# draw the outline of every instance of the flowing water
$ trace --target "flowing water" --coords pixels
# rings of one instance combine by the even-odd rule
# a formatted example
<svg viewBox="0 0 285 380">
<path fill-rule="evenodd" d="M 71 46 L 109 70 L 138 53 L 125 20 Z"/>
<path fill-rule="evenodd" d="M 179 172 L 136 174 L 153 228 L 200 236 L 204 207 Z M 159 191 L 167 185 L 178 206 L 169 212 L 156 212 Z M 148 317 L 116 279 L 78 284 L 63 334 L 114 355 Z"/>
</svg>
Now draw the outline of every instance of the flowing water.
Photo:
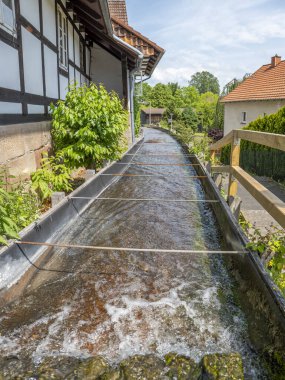
<svg viewBox="0 0 285 380">
<path fill-rule="evenodd" d="M 0 315 L 0 355 L 21 355 L 39 363 L 45 356 L 60 355 L 83 357 L 102 355 L 112 364 L 132 355 L 153 353 L 161 356 L 172 351 L 192 357 L 197 363 L 205 353 L 238 352 L 243 356 L 247 379 L 262 378 L 259 361 L 249 340 L 246 320 L 233 295 L 234 284 L 227 272 L 221 255 L 174 253 L 125 252 L 54 248 L 47 251 L 41 259 L 40 266 L 46 270 L 37 270 L 26 280 L 22 279 L 21 294 L 2 308 Z M 96 200 L 57 240 L 62 243 L 139 248 L 205 250 L 222 250 L 224 244 L 210 204 L 206 202 L 181 203 L 174 200 L 189 199 L 204 200 L 206 196 L 192 166 L 170 166 L 170 164 L 189 163 L 180 146 L 173 138 L 160 131 L 148 129 L 145 133 L 145 141 L 134 158 L 126 173 L 146 176 L 121 177 L 100 196 L 107 198 L 160 198 L 155 201 Z M 168 165 L 139 165 L 139 163 L 162 164 Z M 163 203 L 162 199 L 172 200 Z"/>
</svg>

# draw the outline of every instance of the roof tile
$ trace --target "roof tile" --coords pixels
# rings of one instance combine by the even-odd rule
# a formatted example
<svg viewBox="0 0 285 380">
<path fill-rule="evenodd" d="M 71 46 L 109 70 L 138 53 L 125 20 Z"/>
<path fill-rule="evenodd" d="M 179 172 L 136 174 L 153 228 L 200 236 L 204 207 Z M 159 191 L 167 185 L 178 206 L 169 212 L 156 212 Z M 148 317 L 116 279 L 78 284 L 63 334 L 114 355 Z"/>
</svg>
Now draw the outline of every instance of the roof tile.
<svg viewBox="0 0 285 380">
<path fill-rule="evenodd" d="M 253 74 L 249 77 L 230 93 L 221 99 L 221 102 L 225 103 L 230 102 L 262 100 L 281 99 L 285 99 L 285 62 L 283 59 L 278 65 L 274 67 L 270 64 L 264 65 L 260 68 Z"/>
<path fill-rule="evenodd" d="M 109 8 L 111 16 L 112 17 L 114 17 L 120 20 L 126 24 L 128 24 L 128 19 L 127 12 L 126 1 L 124 0 L 108 0 Z"/>
</svg>

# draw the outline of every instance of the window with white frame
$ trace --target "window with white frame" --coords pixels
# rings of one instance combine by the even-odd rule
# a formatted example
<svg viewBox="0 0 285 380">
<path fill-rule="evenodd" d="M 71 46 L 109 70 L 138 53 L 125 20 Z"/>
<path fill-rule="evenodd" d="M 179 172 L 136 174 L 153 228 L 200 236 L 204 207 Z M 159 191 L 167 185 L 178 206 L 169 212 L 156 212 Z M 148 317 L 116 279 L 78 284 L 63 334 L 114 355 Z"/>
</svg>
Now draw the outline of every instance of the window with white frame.
<svg viewBox="0 0 285 380">
<path fill-rule="evenodd" d="M 241 122 L 242 124 L 246 124 L 247 122 L 247 112 L 242 112 L 241 115 Z"/>
<path fill-rule="evenodd" d="M 10 32 L 14 33 L 15 31 L 15 15 L 14 0 L 0 0 L 0 26 L 4 29 Z"/>
<path fill-rule="evenodd" d="M 59 61 L 60 67 L 61 67 L 66 70 L 68 69 L 68 64 L 67 37 L 67 18 L 63 11 L 60 9 L 58 9 L 58 41 L 59 57 Z"/>
</svg>

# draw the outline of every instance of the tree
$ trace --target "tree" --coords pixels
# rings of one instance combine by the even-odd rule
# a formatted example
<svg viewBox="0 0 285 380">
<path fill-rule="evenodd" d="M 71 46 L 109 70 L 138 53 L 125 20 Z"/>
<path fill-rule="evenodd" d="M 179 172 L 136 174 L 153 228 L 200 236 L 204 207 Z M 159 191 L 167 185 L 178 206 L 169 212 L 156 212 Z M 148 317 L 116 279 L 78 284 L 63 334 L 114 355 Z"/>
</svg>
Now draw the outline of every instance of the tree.
<svg viewBox="0 0 285 380">
<path fill-rule="evenodd" d="M 170 82 L 169 81 L 168 86 L 170 89 L 173 96 L 175 96 L 177 92 L 180 88 L 179 84 L 176 82 Z"/>
<path fill-rule="evenodd" d="M 192 129 L 192 131 L 196 132 L 199 122 L 198 118 L 195 112 L 192 107 L 187 107 L 182 113 L 181 117 L 181 121 L 183 122 L 185 126 Z"/>
<path fill-rule="evenodd" d="M 162 108 L 166 108 L 170 105 L 173 100 L 173 97 L 171 89 L 169 86 L 164 84 L 158 83 L 152 89 L 150 99 L 152 106 L 153 107 Z"/>
<path fill-rule="evenodd" d="M 215 94 L 219 94 L 220 92 L 220 88 L 218 79 L 212 74 L 206 71 L 201 71 L 203 72 L 198 72 L 194 74 L 191 78 L 190 83 L 189 81 L 190 86 L 194 86 L 199 92 L 201 94 L 203 94 L 207 92 L 211 92 Z"/>
<path fill-rule="evenodd" d="M 205 129 L 209 129 L 213 127 L 215 119 L 216 112 L 216 108 L 219 97 L 218 95 L 211 92 L 208 92 L 201 95 L 196 107 L 197 114 L 200 116 L 200 120 L 202 125 Z"/>
</svg>

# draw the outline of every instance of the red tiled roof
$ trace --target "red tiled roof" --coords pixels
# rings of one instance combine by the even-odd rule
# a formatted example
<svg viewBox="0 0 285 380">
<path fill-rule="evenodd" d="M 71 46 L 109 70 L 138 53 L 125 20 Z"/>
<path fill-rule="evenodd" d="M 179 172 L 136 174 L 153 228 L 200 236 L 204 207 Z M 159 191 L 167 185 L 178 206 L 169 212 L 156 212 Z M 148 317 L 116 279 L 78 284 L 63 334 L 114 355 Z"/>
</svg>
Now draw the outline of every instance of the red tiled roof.
<svg viewBox="0 0 285 380">
<path fill-rule="evenodd" d="M 270 64 L 264 65 L 260 68 L 253 74 L 243 82 L 235 89 L 227 95 L 221 99 L 221 103 L 244 101 L 264 100 L 279 99 L 285 99 L 285 59 L 278 64 L 274 67 Z"/>
<path fill-rule="evenodd" d="M 127 12 L 126 1 L 124 0 L 108 0 L 109 8 L 111 16 L 112 17 L 114 17 L 120 20 L 126 24 L 128 24 L 128 19 Z"/>
<path fill-rule="evenodd" d="M 114 33 L 125 42 L 139 50 L 143 53 L 144 57 L 144 61 L 142 67 L 142 71 L 144 75 L 151 75 L 153 71 L 164 54 L 165 50 L 149 39 L 137 31 L 129 25 L 114 17 L 112 17 L 112 21 Z"/>
</svg>

